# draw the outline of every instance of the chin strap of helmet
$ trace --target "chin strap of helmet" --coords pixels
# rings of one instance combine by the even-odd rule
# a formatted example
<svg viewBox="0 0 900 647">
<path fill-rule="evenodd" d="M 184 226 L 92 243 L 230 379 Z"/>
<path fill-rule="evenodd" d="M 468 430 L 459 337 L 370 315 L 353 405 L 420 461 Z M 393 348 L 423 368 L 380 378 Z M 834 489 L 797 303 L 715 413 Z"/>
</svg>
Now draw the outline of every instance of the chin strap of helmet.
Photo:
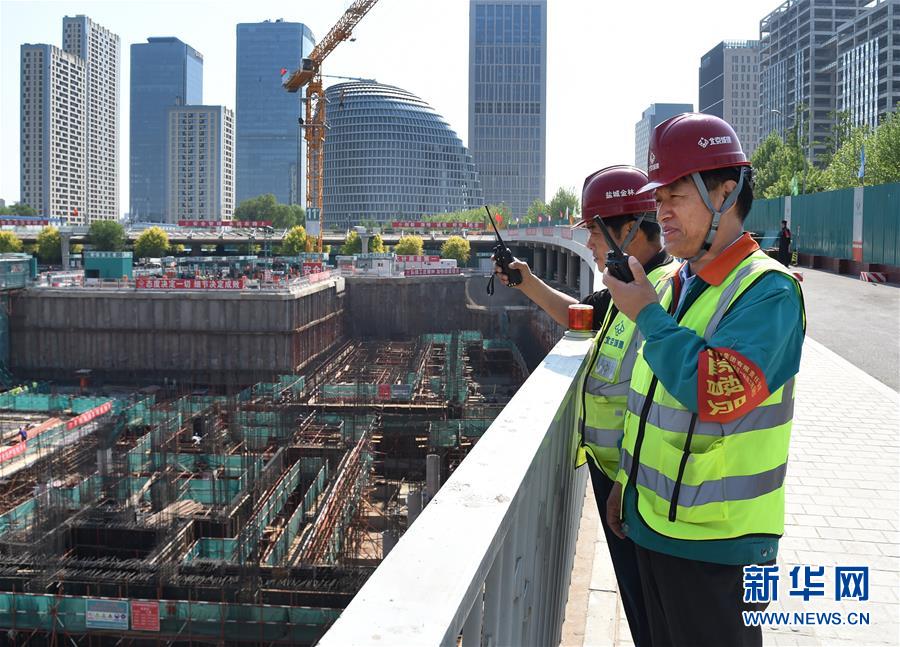
<svg viewBox="0 0 900 647">
<path fill-rule="evenodd" d="M 699 172 L 692 173 L 691 177 L 706 207 L 712 214 L 712 219 L 704 241 L 697 254 L 686 260 L 690 263 L 697 261 L 710 249 L 717 232 L 721 216 L 735 204 L 742 190 L 749 167 L 744 166 L 740 168 L 739 178 L 735 189 L 728 195 L 719 209 L 714 208 L 705 185 Z"/>
</svg>

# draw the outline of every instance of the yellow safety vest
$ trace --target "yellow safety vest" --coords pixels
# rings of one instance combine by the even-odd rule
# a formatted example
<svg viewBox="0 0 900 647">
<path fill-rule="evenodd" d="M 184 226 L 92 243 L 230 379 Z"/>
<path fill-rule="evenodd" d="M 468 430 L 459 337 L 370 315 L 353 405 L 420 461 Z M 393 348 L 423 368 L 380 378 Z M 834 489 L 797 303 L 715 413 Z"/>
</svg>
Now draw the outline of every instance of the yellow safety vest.
<svg viewBox="0 0 900 647">
<path fill-rule="evenodd" d="M 636 486 L 638 515 L 651 529 L 667 537 L 685 540 L 730 539 L 752 534 L 783 535 L 784 518 L 784 484 L 793 411 L 795 381 L 794 377 L 746 414 L 728 423 L 702 422 L 696 413 L 689 411 L 665 389 L 639 351 L 632 376 L 622 449 L 622 463 L 616 480 Z M 733 303 L 765 273 L 776 271 L 788 276 L 801 292 L 795 278 L 779 263 L 757 250 L 736 266 L 720 286 L 709 286 L 682 316 L 678 323 L 709 340 Z M 672 291 L 668 291 L 664 307 L 671 305 Z"/>
<path fill-rule="evenodd" d="M 576 467 L 585 463 L 589 455 L 610 479 L 614 479 L 618 470 L 629 386 L 638 350 L 643 340 L 635 324 L 610 303 L 600 330 L 594 339 L 588 369 L 581 378 L 578 391 L 581 395 L 577 431 L 580 442 L 576 457 Z M 668 279 L 680 265 L 674 259 L 655 268 L 648 275 L 648 279 L 659 293 L 668 287 Z"/>
</svg>

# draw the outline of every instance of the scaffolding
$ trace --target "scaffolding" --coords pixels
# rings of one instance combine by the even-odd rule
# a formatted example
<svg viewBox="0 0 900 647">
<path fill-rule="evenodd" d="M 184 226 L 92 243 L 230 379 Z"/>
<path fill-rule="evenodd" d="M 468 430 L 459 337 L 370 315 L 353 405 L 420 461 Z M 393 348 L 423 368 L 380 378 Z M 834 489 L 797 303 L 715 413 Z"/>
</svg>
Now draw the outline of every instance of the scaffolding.
<svg viewBox="0 0 900 647">
<path fill-rule="evenodd" d="M 29 384 L 0 394 L 0 440 L 15 449 L 16 422 L 32 415 L 34 427 L 14 469 L 0 475 L 0 592 L 0 623 L 17 631 L 38 631 L 50 637 L 67 636 L 74 645 L 100 627 L 85 622 L 100 607 L 123 610 L 131 620 L 151 606 L 160 626 L 153 638 L 176 641 L 312 644 L 354 595 L 383 555 L 382 535 L 400 536 L 407 526 L 410 501 L 421 494 L 427 454 L 440 454 L 444 476 L 452 472 L 525 377 L 525 368 L 514 346 L 467 331 L 445 335 L 425 335 L 409 341 L 346 341 L 305 375 L 273 375 L 269 381 L 248 385 L 229 385 L 214 393 L 199 385 L 166 386 L 119 396 L 58 392 L 43 384 Z M 135 626 L 107 628 L 134 639 Z"/>
</svg>

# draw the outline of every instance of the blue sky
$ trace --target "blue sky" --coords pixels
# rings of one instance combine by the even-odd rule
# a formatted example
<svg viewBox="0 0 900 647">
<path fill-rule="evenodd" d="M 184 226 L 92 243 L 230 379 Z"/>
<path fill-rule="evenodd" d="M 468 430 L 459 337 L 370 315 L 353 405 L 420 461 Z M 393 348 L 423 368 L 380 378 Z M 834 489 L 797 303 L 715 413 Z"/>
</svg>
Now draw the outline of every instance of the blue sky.
<svg viewBox="0 0 900 647">
<path fill-rule="evenodd" d="M 607 165 L 634 162 L 634 124 L 650 102 L 697 102 L 700 57 L 721 40 L 758 39 L 759 19 L 779 6 L 778 1 L 756 0 L 728 3 L 712 0 L 681 2 L 658 0 L 548 0 L 547 200 L 561 186 L 580 188 L 585 176 Z M 204 55 L 204 103 L 235 107 L 235 24 L 279 18 L 306 23 L 320 39 L 350 4 L 349 0 L 155 2 L 147 0 L 121 0 L 117 2 L 23 1 L 0 0 L 0 74 L 3 91 L 0 95 L 0 197 L 10 203 L 19 198 L 19 48 L 22 43 L 46 43 L 61 46 L 62 16 L 84 14 L 121 37 L 120 210 L 125 212 L 128 202 L 128 128 L 129 46 L 152 36 L 176 36 Z M 468 0 L 381 0 L 355 30 L 356 42 L 342 43 L 325 62 L 324 73 L 371 78 L 404 88 L 426 100 L 445 117 L 463 140 L 467 141 Z"/>
</svg>

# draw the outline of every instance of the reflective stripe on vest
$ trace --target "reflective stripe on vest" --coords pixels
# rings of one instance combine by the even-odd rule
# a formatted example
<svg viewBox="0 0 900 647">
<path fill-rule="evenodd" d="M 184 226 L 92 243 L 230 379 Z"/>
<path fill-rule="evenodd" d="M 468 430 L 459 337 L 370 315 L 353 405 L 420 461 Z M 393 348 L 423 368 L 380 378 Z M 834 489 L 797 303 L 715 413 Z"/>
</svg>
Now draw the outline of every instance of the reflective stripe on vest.
<svg viewBox="0 0 900 647">
<path fill-rule="evenodd" d="M 618 473 L 618 480 L 636 488 L 638 513 L 645 524 L 660 534 L 677 539 L 696 540 L 728 539 L 753 534 L 783 535 L 784 520 L 784 485 L 793 412 L 795 379 L 791 379 L 746 415 L 729 423 L 703 422 L 671 395 L 657 379 L 640 353 L 633 370 L 622 448 L 623 469 Z M 799 293 L 799 283 L 780 265 L 758 250 L 739 263 L 720 286 L 708 286 L 680 317 L 678 323 L 709 340 L 734 302 L 764 274 L 776 270 L 789 277 Z M 639 465 L 634 463 L 632 456 L 638 456 Z"/>
<path fill-rule="evenodd" d="M 758 474 L 738 476 L 728 476 L 715 480 L 705 481 L 699 485 L 680 485 L 678 505 L 682 507 L 693 507 L 713 503 L 751 499 L 769 493 L 781 487 L 785 479 L 787 462 L 776 467 Z M 651 467 L 641 464 L 638 469 L 637 483 L 654 492 L 667 501 L 671 501 L 676 485 L 675 481 Z M 622 457 L 623 468 L 630 473 L 633 465 L 633 458 L 629 452 L 624 451 Z"/>
<path fill-rule="evenodd" d="M 698 421 L 695 423 L 694 434 L 710 436 L 728 436 L 740 433 L 779 426 L 791 422 L 793 413 L 793 395 L 795 378 L 792 377 L 783 387 L 782 396 L 777 402 L 767 405 L 763 403 L 739 419 L 725 424 Z M 674 433 L 687 433 L 693 413 L 685 409 L 679 409 L 661 404 L 657 402 L 652 402 L 645 421 L 662 430 Z M 633 390 L 629 392 L 628 409 L 640 415 L 647 398 Z"/>
<path fill-rule="evenodd" d="M 589 367 L 579 391 L 584 399 L 585 410 L 580 412 L 579 427 L 584 432 L 581 441 L 588 451 L 579 453 L 579 460 L 586 460 L 588 453 L 611 480 L 615 477 L 618 467 L 631 376 L 642 338 L 635 324 L 611 306 L 607 311 L 600 333 L 595 337 Z M 673 260 L 652 270 L 648 275 L 648 280 L 665 295 L 669 295 L 668 279 L 680 264 Z"/>
</svg>

